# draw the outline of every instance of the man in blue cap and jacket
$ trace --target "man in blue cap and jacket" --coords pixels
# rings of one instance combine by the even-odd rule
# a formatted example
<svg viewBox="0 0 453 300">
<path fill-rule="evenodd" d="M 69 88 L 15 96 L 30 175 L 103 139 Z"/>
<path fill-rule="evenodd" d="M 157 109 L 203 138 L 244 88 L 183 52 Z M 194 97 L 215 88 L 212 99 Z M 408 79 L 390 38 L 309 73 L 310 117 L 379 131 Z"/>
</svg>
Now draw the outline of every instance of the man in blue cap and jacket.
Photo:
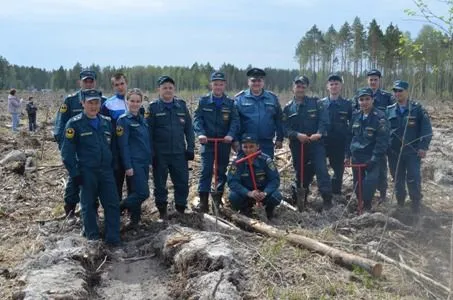
<svg viewBox="0 0 453 300">
<path fill-rule="evenodd" d="M 389 165 L 392 173 L 395 177 L 395 193 L 399 207 L 404 206 L 406 195 L 406 183 L 408 188 L 414 215 L 420 213 L 420 203 L 422 198 L 421 189 L 421 176 L 420 171 L 421 159 L 425 158 L 427 152 L 432 138 L 432 129 L 430 117 L 421 104 L 409 99 L 409 95 L 408 91 L 409 85 L 406 81 L 398 80 L 394 82 L 393 91 L 397 102 L 387 108 L 387 116 L 390 126 L 389 157 Z"/>
</svg>

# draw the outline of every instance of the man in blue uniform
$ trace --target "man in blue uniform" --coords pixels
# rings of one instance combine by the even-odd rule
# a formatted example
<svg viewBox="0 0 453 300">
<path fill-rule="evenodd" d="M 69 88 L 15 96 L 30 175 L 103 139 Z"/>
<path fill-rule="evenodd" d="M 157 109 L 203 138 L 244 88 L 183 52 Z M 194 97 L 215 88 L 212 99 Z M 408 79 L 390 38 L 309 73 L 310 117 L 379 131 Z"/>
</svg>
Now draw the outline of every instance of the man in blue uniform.
<svg viewBox="0 0 453 300">
<path fill-rule="evenodd" d="M 60 150 L 64 139 L 64 129 L 69 119 L 79 114 L 84 110 L 81 102 L 82 96 L 82 91 L 86 89 L 94 89 L 96 86 L 96 74 L 94 71 L 86 70 L 80 73 L 80 85 L 81 89 L 77 92 L 66 97 L 63 104 L 62 103 L 57 113 L 54 129 L 54 137 Z M 64 206 L 66 216 L 73 217 L 77 203 L 79 203 L 79 190 L 78 186 L 74 184 L 70 176 L 65 187 L 64 198 L 65 205 Z"/>
<path fill-rule="evenodd" d="M 257 189 L 255 191 L 250 169 L 247 161 L 237 164 L 238 160 L 259 150 L 256 136 L 245 133 L 242 137 L 241 142 L 242 151 L 233 163 L 228 173 L 228 184 L 230 189 L 229 198 L 232 208 L 239 211 L 245 215 L 250 216 L 252 207 L 258 202 L 264 204 L 268 219 L 272 219 L 275 207 L 281 203 L 282 196 L 279 190 L 280 180 L 279 174 L 271 158 L 263 152 L 253 159 L 254 176 Z"/>
<path fill-rule="evenodd" d="M 238 134 L 238 140 L 234 145 L 237 151 L 239 147 L 240 138 L 243 133 L 253 134 L 257 136 L 261 151 L 267 154 L 272 158 L 274 157 L 274 137 L 275 139 L 275 149 L 281 149 L 284 136 L 282 125 L 282 110 L 277 96 L 273 93 L 264 89 L 264 78 L 266 74 L 263 70 L 256 68 L 252 68 L 247 72 L 249 89 L 244 90 L 234 96 L 240 120 L 240 131 Z"/>
<path fill-rule="evenodd" d="M 231 151 L 231 144 L 239 129 L 239 119 L 237 110 L 234 104 L 234 100 L 229 98 L 225 93 L 226 83 L 225 74 L 221 72 L 213 72 L 210 77 L 211 85 L 211 93 L 203 97 L 199 101 L 198 106 L 194 114 L 194 129 L 200 143 L 201 147 L 202 170 L 198 188 L 200 199 L 199 212 L 206 212 L 210 209 L 208 203 L 214 164 L 214 143 L 207 140 L 209 138 L 221 138 L 224 142 L 218 143 L 217 174 L 217 178 L 218 186 L 215 187 L 212 194 L 215 205 L 220 205 L 226 179 L 226 172 L 229 161 L 229 155 Z"/>
<path fill-rule="evenodd" d="M 363 191 L 362 196 L 365 210 L 371 210 L 372 204 L 372 200 L 378 184 L 379 170 L 381 167 L 382 156 L 386 155 L 388 144 L 389 133 L 387 121 L 384 113 L 373 107 L 372 91 L 369 87 L 359 89 L 357 96 L 358 101 L 360 105 L 360 111 L 355 111 L 353 114 L 350 129 L 352 136 L 350 146 L 345 149 L 345 162 L 355 164 L 366 164 L 365 170 L 362 170 L 362 187 Z M 354 184 L 357 195 L 358 193 L 358 170 L 354 169 L 353 174 Z"/>
<path fill-rule="evenodd" d="M 108 98 L 106 102 L 102 105 L 101 110 L 102 114 L 111 118 L 113 127 L 116 132 L 116 123 L 118 118 L 126 112 L 127 108 L 126 102 L 125 98 L 127 90 L 127 79 L 125 75 L 121 73 L 117 73 L 112 76 L 111 81 L 112 87 L 115 93 L 112 97 Z M 125 177 L 125 168 L 118 154 L 119 149 L 114 149 L 114 172 L 117 190 L 120 199 L 122 199 L 123 184 Z M 127 186 L 128 194 L 130 191 L 130 182 L 127 181 Z"/>
<path fill-rule="evenodd" d="M 384 90 L 380 89 L 382 75 L 380 71 L 376 69 L 371 69 L 367 74 L 367 78 L 368 86 L 372 91 L 373 107 L 385 113 L 387 106 L 394 104 L 394 100 L 391 93 Z M 380 170 L 377 189 L 379 190 L 380 194 L 380 202 L 386 201 L 386 194 L 388 186 L 387 179 L 388 168 L 387 167 L 387 160 L 386 155 L 381 158 L 380 165 Z M 359 103 L 356 98 L 356 109 L 360 111 Z"/>
<path fill-rule="evenodd" d="M 118 196 L 114 188 L 115 184 L 112 169 L 113 158 L 111 149 L 114 142 L 114 133 L 109 118 L 99 114 L 101 102 L 101 93 L 93 89 L 82 91 L 82 100 L 83 112 L 71 118 L 67 123 L 62 143 L 61 153 L 64 164 L 74 184 L 80 188 L 81 208 L 85 236 L 90 240 L 100 239 L 97 221 L 97 213 L 95 205 L 98 196 L 104 209 L 105 219 L 105 240 L 107 244 L 116 245 L 120 243 L 119 229 L 120 225 L 120 216 Z"/>
<path fill-rule="evenodd" d="M 183 213 L 186 207 L 189 188 L 188 185 L 188 161 L 194 159 L 194 134 L 191 117 L 185 102 L 181 99 L 175 97 L 175 82 L 170 76 L 162 76 L 158 79 L 159 93 L 159 98 L 151 103 L 148 109 L 149 115 L 147 119 L 153 144 L 152 152 L 154 153 L 153 163 L 154 193 L 156 204 L 162 219 L 166 218 L 167 214 L 167 201 L 168 191 L 166 187 L 168 172 L 174 185 L 175 208 L 179 213 Z"/>
<path fill-rule="evenodd" d="M 333 175 L 331 179 L 332 191 L 334 195 L 340 195 L 343 183 L 344 165 L 344 151 L 346 144 L 350 139 L 349 127 L 352 115 L 352 102 L 342 97 L 341 95 L 343 80 L 339 74 L 330 74 L 327 80 L 327 88 L 329 92 L 329 96 L 321 100 L 329 115 L 330 122 L 328 126 L 327 135 L 324 139 L 327 157 L 329 158 L 329 163 L 333 170 Z"/>
<path fill-rule="evenodd" d="M 121 115 L 117 120 L 116 133 L 121 160 L 127 177 L 130 182 L 130 192 L 127 198 L 121 202 L 120 207 L 128 210 L 131 216 L 131 220 L 130 227 L 133 228 L 137 226 L 141 218 L 141 205 L 149 196 L 149 187 L 148 183 L 149 175 L 149 166 L 152 158 L 150 137 L 148 125 L 144 118 L 140 113 L 143 99 L 143 93 L 138 89 L 131 89 L 127 95 L 127 105 L 128 109 L 125 114 Z"/>
<path fill-rule="evenodd" d="M 324 208 L 329 209 L 332 204 L 332 189 L 325 158 L 326 156 L 324 144 L 322 138 L 326 136 L 329 122 L 328 115 L 323 103 L 316 98 L 312 98 L 305 95 L 305 91 L 309 84 L 309 79 L 305 76 L 297 76 L 293 82 L 293 89 L 294 97 L 291 101 L 287 103 L 283 110 L 283 121 L 285 134 L 289 138 L 291 154 L 293 159 L 293 165 L 296 174 L 295 183 L 293 187 L 293 192 L 302 185 L 306 191 L 305 196 L 308 194 L 308 187 L 312 180 L 315 173 L 323 201 Z M 304 182 L 300 183 L 301 144 L 304 148 Z M 311 162 L 312 166 L 308 166 L 308 162 Z"/>
<path fill-rule="evenodd" d="M 398 80 L 394 82 L 393 91 L 397 102 L 387 108 L 387 115 L 390 125 L 389 160 L 389 164 L 391 171 L 395 176 L 395 193 L 397 200 L 399 206 L 404 206 L 406 195 L 406 189 L 405 185 L 407 184 L 413 212 L 418 215 L 420 208 L 420 203 L 422 198 L 421 189 L 421 179 L 420 168 L 421 160 L 425 157 L 432 138 L 432 131 L 431 122 L 429 116 L 421 104 L 409 99 L 408 89 L 409 85 L 406 81 Z"/>
</svg>

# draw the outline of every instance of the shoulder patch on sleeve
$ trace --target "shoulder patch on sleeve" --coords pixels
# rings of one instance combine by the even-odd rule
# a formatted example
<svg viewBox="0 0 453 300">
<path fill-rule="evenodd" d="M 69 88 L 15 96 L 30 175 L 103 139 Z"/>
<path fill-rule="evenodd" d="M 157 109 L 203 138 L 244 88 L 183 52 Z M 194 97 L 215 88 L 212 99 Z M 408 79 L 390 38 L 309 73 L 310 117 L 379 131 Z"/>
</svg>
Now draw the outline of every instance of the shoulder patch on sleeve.
<svg viewBox="0 0 453 300">
<path fill-rule="evenodd" d="M 235 175 L 237 170 L 237 166 L 236 163 L 232 163 L 230 167 L 229 172 L 231 175 Z"/>
<path fill-rule="evenodd" d="M 266 162 L 268 167 L 269 167 L 270 170 L 275 171 L 276 169 L 275 165 L 272 159 L 271 158 L 267 158 Z"/>
<path fill-rule="evenodd" d="M 117 125 L 116 130 L 116 134 L 119 138 L 120 137 L 124 134 L 124 129 L 121 125 Z"/>
<path fill-rule="evenodd" d="M 75 134 L 75 132 L 74 128 L 69 127 L 69 128 L 66 129 L 65 133 L 65 137 L 68 139 L 73 139 Z"/>
<path fill-rule="evenodd" d="M 68 109 L 67 105 L 68 104 L 65 103 L 61 104 L 59 111 L 61 113 L 66 113 Z"/>
</svg>

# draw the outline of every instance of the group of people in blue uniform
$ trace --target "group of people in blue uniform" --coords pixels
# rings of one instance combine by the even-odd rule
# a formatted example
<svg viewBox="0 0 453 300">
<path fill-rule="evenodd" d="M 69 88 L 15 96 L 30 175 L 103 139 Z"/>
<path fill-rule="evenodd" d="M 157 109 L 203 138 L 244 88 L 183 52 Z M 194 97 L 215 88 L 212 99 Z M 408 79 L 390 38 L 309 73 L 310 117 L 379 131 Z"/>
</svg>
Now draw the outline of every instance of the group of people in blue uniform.
<svg viewBox="0 0 453 300">
<path fill-rule="evenodd" d="M 105 242 L 114 246 L 120 243 L 120 215 L 126 211 L 130 214 L 130 227 L 137 227 L 141 218 L 141 205 L 150 195 L 148 183 L 150 165 L 153 173 L 155 203 L 163 220 L 167 217 L 168 196 L 167 179 L 169 174 L 173 183 L 175 210 L 182 215 L 186 209 L 189 191 L 189 161 L 194 159 L 195 139 L 200 143 L 201 169 L 198 188 L 200 203 L 195 209 L 200 212 L 209 212 L 210 194 L 212 198 L 212 209 L 217 210 L 221 206 L 225 185 L 229 186 L 228 198 L 232 208 L 250 216 L 253 205 L 264 205 L 268 219 L 274 218 L 274 210 L 284 198 L 279 190 L 280 177 L 273 160 L 275 149 L 281 149 L 285 137 L 289 140 L 294 170 L 293 199 L 297 197 L 297 190 L 304 189 L 306 198 L 315 174 L 324 209 L 329 209 L 333 204 L 332 200 L 341 195 L 345 165 L 360 165 L 364 167 L 352 169 L 355 185 L 362 179 L 364 209 L 371 210 L 375 190 L 380 192 L 379 201 L 385 201 L 387 194 L 387 156 L 391 175 L 395 182 L 395 191 L 399 206 L 404 206 L 407 185 L 414 213 L 420 213 L 421 191 L 420 162 L 425 156 L 431 140 L 432 130 L 429 117 L 422 105 L 409 98 L 409 83 L 400 80 L 393 82 L 393 95 L 380 89 L 381 73 L 373 68 L 368 74 L 368 86 L 358 90 L 353 101 L 341 96 L 343 80 L 339 74 L 331 74 L 326 81 L 329 96 L 323 99 L 308 96 L 309 80 L 306 76 L 297 76 L 292 83 L 293 98 L 282 108 L 277 95 L 263 88 L 266 74 L 262 69 L 253 68 L 247 71 L 248 88 L 231 98 L 226 95 L 226 78 L 223 72 L 213 72 L 210 77 L 210 93 L 200 98 L 193 119 L 185 101 L 175 96 L 176 83 L 170 76 L 161 76 L 158 80 L 159 97 L 144 108 L 144 94 L 138 89 L 128 89 L 126 76 L 118 72 L 111 79 L 115 95 L 107 99 L 96 88 L 96 74 L 92 71 L 81 71 L 80 76 L 80 91 L 66 98 L 58 111 L 54 134 L 69 175 L 64 197 L 66 216 L 73 217 L 77 202 L 80 204 L 85 236 L 92 241 L 100 238 L 97 220 L 99 202 L 104 207 L 105 223 Z M 237 153 L 236 159 L 230 164 L 231 150 Z M 124 180 L 127 187 L 127 196 L 123 198 Z M 327 158 L 334 174 L 329 176 Z M 216 177 L 212 184 L 213 173 Z"/>
</svg>

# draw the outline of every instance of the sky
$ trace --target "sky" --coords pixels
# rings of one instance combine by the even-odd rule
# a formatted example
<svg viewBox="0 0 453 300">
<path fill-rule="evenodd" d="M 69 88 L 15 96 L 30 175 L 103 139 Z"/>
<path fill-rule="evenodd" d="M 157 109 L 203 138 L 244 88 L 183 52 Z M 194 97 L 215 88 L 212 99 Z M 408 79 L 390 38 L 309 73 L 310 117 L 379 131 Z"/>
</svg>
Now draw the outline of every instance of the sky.
<svg viewBox="0 0 453 300">
<path fill-rule="evenodd" d="M 405 14 L 404 9 L 416 9 L 412 0 L 378 0 L 372 1 L 348 0 L 337 1 L 321 0 L 262 0 L 258 1 L 236 0 L 223 1 L 191 0 L 122 0 L 0 0 L 0 55 L 13 64 L 55 69 L 62 65 L 69 68 L 79 61 L 84 67 L 94 63 L 102 66 L 167 65 L 190 66 L 195 62 L 209 64 L 218 69 L 223 63 L 230 63 L 243 69 L 249 65 L 257 67 L 270 67 L 288 69 L 298 68 L 294 55 L 295 47 L 304 34 L 315 24 L 324 32 L 332 23 L 337 30 L 346 20 L 351 24 L 357 15 L 366 26 L 374 17 L 383 30 L 392 22 L 403 31 L 409 31 L 414 37 L 424 24 Z M 446 10 L 438 0 L 425 0 L 434 11 Z"/>
</svg>

